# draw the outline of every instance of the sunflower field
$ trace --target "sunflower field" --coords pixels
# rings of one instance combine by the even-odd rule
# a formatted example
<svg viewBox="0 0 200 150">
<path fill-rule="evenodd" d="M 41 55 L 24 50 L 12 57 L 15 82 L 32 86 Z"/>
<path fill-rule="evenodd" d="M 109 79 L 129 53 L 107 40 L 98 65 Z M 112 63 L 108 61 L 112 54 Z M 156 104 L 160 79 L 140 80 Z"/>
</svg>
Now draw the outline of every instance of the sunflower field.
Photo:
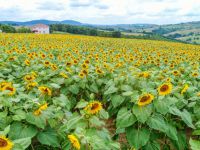
<svg viewBox="0 0 200 150">
<path fill-rule="evenodd" d="M 14 34 L 0 34 L 0 150 L 85 150 L 191 150 L 200 150 L 200 46 L 178 43 L 173 43 L 161 41 L 107 38 L 72 35 L 58 35 Z"/>
</svg>

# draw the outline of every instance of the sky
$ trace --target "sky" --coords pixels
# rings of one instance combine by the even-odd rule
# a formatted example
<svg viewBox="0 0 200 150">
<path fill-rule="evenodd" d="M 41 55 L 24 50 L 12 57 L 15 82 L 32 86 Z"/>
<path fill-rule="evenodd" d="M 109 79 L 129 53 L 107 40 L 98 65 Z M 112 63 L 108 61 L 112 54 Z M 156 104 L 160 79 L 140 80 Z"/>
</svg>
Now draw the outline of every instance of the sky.
<svg viewBox="0 0 200 150">
<path fill-rule="evenodd" d="M 200 0 L 0 0 L 0 21 L 27 21 L 41 19 L 55 20 L 59 21 L 64 20 L 74 20 L 79 21 L 83 23 L 98 24 L 134 24 L 139 23 L 162 24 L 171 24 L 183 22 L 200 21 Z"/>
</svg>

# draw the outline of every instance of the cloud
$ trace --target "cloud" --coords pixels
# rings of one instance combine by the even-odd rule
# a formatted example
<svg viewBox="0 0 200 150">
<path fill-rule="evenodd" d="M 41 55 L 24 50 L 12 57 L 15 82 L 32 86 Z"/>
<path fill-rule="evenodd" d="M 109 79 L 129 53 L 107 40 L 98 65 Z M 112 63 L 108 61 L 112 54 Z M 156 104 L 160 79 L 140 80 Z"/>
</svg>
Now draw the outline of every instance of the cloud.
<svg viewBox="0 0 200 150">
<path fill-rule="evenodd" d="M 101 24 L 116 24 L 114 23 L 122 24 L 126 23 L 130 24 L 135 23 L 149 23 L 166 24 L 182 22 L 191 21 L 195 21 L 200 20 L 200 12 L 198 11 L 200 7 L 200 0 L 136 0 L 55 0 L 30 0 L 32 1 L 24 0 L 0 0 L 0 20 L 5 20 L 24 21 L 36 19 L 62 20 L 69 20 L 67 19 L 75 20 L 86 23 Z"/>
<path fill-rule="evenodd" d="M 45 1 L 47 2 L 43 2 L 39 5 L 38 9 L 41 10 L 48 10 L 46 11 L 51 10 L 56 10 L 54 11 L 58 10 L 61 10 L 65 8 L 63 4 L 55 1 L 56 2 L 51 2 Z"/>
</svg>

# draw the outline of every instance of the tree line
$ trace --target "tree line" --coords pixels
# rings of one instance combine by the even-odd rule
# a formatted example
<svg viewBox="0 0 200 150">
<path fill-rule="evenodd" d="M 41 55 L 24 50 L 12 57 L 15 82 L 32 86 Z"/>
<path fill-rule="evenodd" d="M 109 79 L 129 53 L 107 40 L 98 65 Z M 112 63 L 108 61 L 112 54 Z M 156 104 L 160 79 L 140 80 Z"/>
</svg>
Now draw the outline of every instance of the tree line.
<svg viewBox="0 0 200 150">
<path fill-rule="evenodd" d="M 14 27 L 10 25 L 0 24 L 0 29 L 2 32 L 9 33 L 31 33 L 31 32 L 30 28 L 23 27 L 15 28 Z"/>
<path fill-rule="evenodd" d="M 121 37 L 121 32 L 119 31 L 111 31 L 113 32 L 100 30 L 99 29 L 92 27 L 78 26 L 62 24 L 53 24 L 51 25 L 50 26 L 50 32 L 53 33 L 55 32 L 53 31 L 68 32 L 66 33 L 77 34 L 85 35 L 96 36 L 109 37 L 113 37 L 117 38 Z"/>
</svg>

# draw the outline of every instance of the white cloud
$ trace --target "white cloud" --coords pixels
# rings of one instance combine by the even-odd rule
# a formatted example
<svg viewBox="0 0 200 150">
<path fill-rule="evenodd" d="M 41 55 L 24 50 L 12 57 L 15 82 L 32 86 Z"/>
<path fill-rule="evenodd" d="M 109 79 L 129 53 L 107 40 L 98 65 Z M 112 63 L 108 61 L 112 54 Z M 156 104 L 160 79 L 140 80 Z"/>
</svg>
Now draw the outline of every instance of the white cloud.
<svg viewBox="0 0 200 150">
<path fill-rule="evenodd" d="M 199 12 L 200 4 L 200 0 L 55 0 L 16 0 L 0 0 L 0 20 L 4 20 L 25 21 L 36 19 L 64 20 L 71 19 L 86 23 L 100 24 L 135 23 L 155 23 L 162 24 L 183 22 L 190 21 L 195 21 L 200 20 L 200 10 Z"/>
</svg>

